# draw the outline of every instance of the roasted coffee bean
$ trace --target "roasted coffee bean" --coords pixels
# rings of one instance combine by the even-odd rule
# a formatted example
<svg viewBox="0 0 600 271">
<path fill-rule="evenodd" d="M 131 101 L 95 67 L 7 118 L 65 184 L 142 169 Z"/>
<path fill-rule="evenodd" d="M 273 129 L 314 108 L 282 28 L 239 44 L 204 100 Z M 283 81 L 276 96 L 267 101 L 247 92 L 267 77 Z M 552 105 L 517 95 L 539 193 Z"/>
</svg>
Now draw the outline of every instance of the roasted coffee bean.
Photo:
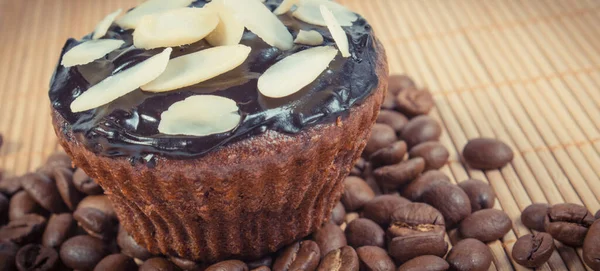
<svg viewBox="0 0 600 271">
<path fill-rule="evenodd" d="M 91 195 L 93 196 L 88 196 L 83 199 L 77 207 L 77 209 L 89 208 L 93 208 L 101 211 L 107 216 L 111 218 L 116 220 L 117 216 L 110 201 L 106 195 Z"/>
<path fill-rule="evenodd" d="M 16 256 L 19 249 L 19 246 L 14 243 L 10 241 L 4 240 L 0 240 L 0 270 L 15 270 L 16 267 L 15 262 Z"/>
<path fill-rule="evenodd" d="M 383 124 L 377 123 L 373 126 L 370 137 L 367 142 L 367 143 L 363 152 L 363 157 L 368 157 L 380 149 L 389 146 L 398 140 L 395 132 L 390 126 Z"/>
<path fill-rule="evenodd" d="M 483 209 L 485 210 L 480 210 L 473 213 L 464 219 L 459 226 L 459 230 L 462 236 L 468 238 L 474 238 L 484 242 L 490 242 L 502 238 L 505 234 L 509 232 L 512 227 L 512 223 L 511 220 L 505 212 L 497 209 Z"/>
<path fill-rule="evenodd" d="M 53 176 L 60 195 L 64 202 L 70 210 L 74 210 L 79 203 L 84 197 L 84 194 L 77 190 L 73 182 L 73 173 L 71 169 L 62 167 L 56 167 L 53 171 Z"/>
<path fill-rule="evenodd" d="M 410 201 L 404 198 L 397 195 L 381 195 L 376 197 L 364 205 L 362 215 L 366 218 L 371 220 L 377 223 L 382 227 L 386 227 L 390 224 L 391 214 L 398 208 L 403 205 L 410 203 Z"/>
<path fill-rule="evenodd" d="M 535 268 L 540 266 L 547 262 L 554 250 L 554 241 L 550 234 L 542 233 L 524 235 L 517 240 L 513 247 L 512 254 L 512 258 L 520 265 L 530 268 Z"/>
<path fill-rule="evenodd" d="M 409 149 L 421 143 L 429 141 L 437 141 L 441 135 L 442 131 L 441 127 L 437 121 L 429 116 L 423 115 L 424 116 L 419 116 L 412 119 L 404 126 L 401 133 L 400 138 L 405 141 Z"/>
<path fill-rule="evenodd" d="M 73 217 L 84 230 L 89 234 L 94 237 L 102 239 L 107 240 L 113 237 L 116 232 L 117 228 L 118 222 L 115 218 L 107 215 L 102 211 L 94 208 L 77 208 L 77 210 L 73 213 Z"/>
<path fill-rule="evenodd" d="M 310 240 L 304 240 L 306 241 L 297 242 L 285 248 L 279 257 L 275 261 L 273 265 L 273 271 L 298 271 L 303 270 L 312 271 L 317 269 L 321 256 L 321 252 L 318 244 Z"/>
<path fill-rule="evenodd" d="M 212 265 L 208 267 L 205 271 L 248 271 L 249 269 L 247 265 L 243 262 L 238 260 L 226 260 L 228 261 L 223 261 Z"/>
<path fill-rule="evenodd" d="M 589 229 L 584 242 L 583 247 L 583 258 L 585 263 L 594 270 L 600 270 L 600 220 L 596 220 Z"/>
<path fill-rule="evenodd" d="M 270 256 L 266 256 L 261 259 L 245 263 L 247 264 L 249 269 L 254 269 L 262 266 L 271 267 L 273 263 L 273 258 Z M 188 270 L 192 268 L 183 268 L 182 266 L 182 268 Z"/>
<path fill-rule="evenodd" d="M 412 79 L 409 76 L 405 75 L 391 75 L 389 76 L 388 87 L 388 92 L 393 94 L 395 95 L 406 89 L 416 87 L 416 85 Z"/>
<path fill-rule="evenodd" d="M 346 213 L 344 205 L 340 202 L 338 202 L 332 211 L 330 221 L 338 225 L 339 225 L 343 224 Z"/>
<path fill-rule="evenodd" d="M 425 255 L 433 255 L 443 257 L 446 253 L 448 249 L 448 245 L 445 240 L 445 229 L 442 225 L 425 224 L 411 225 L 403 223 L 393 223 L 388 230 L 388 236 L 390 240 L 388 247 L 389 254 L 398 262 L 405 262 L 414 258 Z"/>
<path fill-rule="evenodd" d="M 370 156 L 370 160 L 372 164 L 375 168 L 382 166 L 391 165 L 396 164 L 402 161 L 406 153 L 407 149 L 406 143 L 402 141 L 398 141 L 387 147 L 381 149 L 377 151 Z"/>
<path fill-rule="evenodd" d="M 449 264 L 443 259 L 439 257 L 431 255 L 423 255 L 425 256 L 420 256 L 412 259 L 401 265 L 396 271 L 445 271 L 449 269 Z"/>
<path fill-rule="evenodd" d="M 362 175 L 363 176 L 365 181 L 374 193 L 375 195 L 379 195 L 383 194 L 381 189 L 379 185 L 376 181 L 374 176 L 373 175 L 374 168 L 372 164 L 371 163 L 367 163 L 367 164 L 364 171 Z"/>
<path fill-rule="evenodd" d="M 383 229 L 376 223 L 369 219 L 364 218 L 360 218 L 354 220 L 348 224 L 345 230 L 345 234 L 348 244 L 353 247 L 356 248 L 363 246 L 375 246 L 384 247 L 385 237 L 385 233 Z"/>
<path fill-rule="evenodd" d="M 122 253 L 133 258 L 144 260 L 148 259 L 153 256 L 147 249 L 141 246 L 121 227 L 119 230 L 117 238 L 117 243 L 120 248 Z"/>
<path fill-rule="evenodd" d="M 25 271 L 33 270 L 40 271 L 49 271 L 53 270 L 58 267 L 59 262 L 58 257 L 58 253 L 52 248 L 45 247 L 41 245 L 37 244 L 30 244 L 21 248 L 18 252 L 16 256 L 16 265 L 19 271 Z"/>
<path fill-rule="evenodd" d="M 428 142 L 424 142 L 417 145 L 412 148 L 409 153 L 409 158 L 413 158 L 420 157 L 425 159 L 425 171 L 434 169 L 438 169 L 444 166 L 448 162 L 449 154 L 448 150 L 441 143 L 434 141 L 430 141 Z"/>
<path fill-rule="evenodd" d="M 414 88 L 407 88 L 400 92 L 396 97 L 396 106 L 397 110 L 408 116 L 412 116 L 423 115 L 428 114 L 430 110 L 434 107 L 434 102 L 433 97 L 429 91 L 425 89 L 421 90 Z"/>
<path fill-rule="evenodd" d="M 325 223 L 322 227 L 318 229 L 313 233 L 312 238 L 319 246 L 321 255 L 326 255 L 330 252 L 336 249 L 343 247 L 347 245 L 347 241 L 343 231 L 342 231 L 340 227 L 335 224 L 331 223 Z"/>
<path fill-rule="evenodd" d="M 429 204 L 441 212 L 444 217 L 447 228 L 452 228 L 465 218 L 471 214 L 471 206 L 469 198 L 465 192 L 457 186 L 449 183 L 441 183 L 443 184 L 436 185 L 432 187 L 424 193 L 422 197 L 423 201 Z"/>
<path fill-rule="evenodd" d="M 190 260 L 174 257 L 170 257 L 169 260 L 178 267 L 183 270 L 189 271 L 204 270 L 202 269 L 207 267 L 202 264 Z"/>
<path fill-rule="evenodd" d="M 399 164 L 381 167 L 374 171 L 374 176 L 378 184 L 383 187 L 393 189 L 397 188 L 401 186 L 414 180 L 423 171 L 425 166 L 425 162 L 423 158 L 418 157 L 399 163 Z"/>
<path fill-rule="evenodd" d="M 450 270 L 463 271 L 487 271 L 491 265 L 493 257 L 490 250 L 487 245 L 476 239 L 469 238 L 460 241 L 452 247 L 446 258 L 446 259 L 450 266 Z"/>
<path fill-rule="evenodd" d="M 381 110 L 376 122 L 378 123 L 385 124 L 391 127 L 396 133 L 400 133 L 403 128 L 408 122 L 408 118 L 402 114 L 398 112 L 391 110 Z M 394 107 L 395 105 L 395 101 L 393 101 L 394 103 Z"/>
<path fill-rule="evenodd" d="M 450 183 L 450 180 L 447 175 L 440 171 L 436 170 L 431 170 L 424 173 L 417 178 L 402 189 L 401 195 L 412 201 L 420 201 L 423 193 L 428 190 L 432 187 L 441 183 Z"/>
<path fill-rule="evenodd" d="M 512 161 L 514 155 L 511 148 L 503 142 L 496 139 L 488 138 L 477 138 L 468 141 L 463 150 L 463 157 L 469 166 L 476 169 L 486 170 L 502 168 L 510 162 Z"/>
<path fill-rule="evenodd" d="M 73 182 L 75 186 L 76 189 L 88 195 L 98 195 L 103 193 L 103 191 L 101 187 L 93 180 L 80 168 L 78 168 L 74 173 L 73 178 Z"/>
<path fill-rule="evenodd" d="M 137 265 L 133 259 L 123 254 L 112 254 L 105 257 L 98 263 L 94 269 L 94 271 L 103 271 L 107 270 L 114 271 L 128 271 L 137 269 Z"/>
<path fill-rule="evenodd" d="M 524 209 L 521 215 L 521 221 L 527 228 L 535 230 L 540 232 L 544 232 L 545 228 L 544 221 L 548 213 L 550 206 L 545 203 L 537 203 L 529 206 Z"/>
<path fill-rule="evenodd" d="M 21 181 L 24 189 L 34 200 L 44 208 L 49 211 L 53 213 L 60 213 L 68 209 L 64 203 L 58 191 L 58 189 L 54 181 L 46 176 L 38 173 L 28 173 L 22 177 Z"/>
<path fill-rule="evenodd" d="M 42 237 L 42 244 L 47 247 L 51 247 L 56 248 L 60 247 L 64 241 L 71 237 L 75 232 L 76 227 L 74 217 L 69 213 L 65 213 L 61 214 L 53 214 L 48 221 L 48 222 Z"/>
<path fill-rule="evenodd" d="M 396 267 L 394 263 L 390 257 L 385 250 L 379 247 L 373 246 L 364 246 L 357 249 L 356 250 L 359 260 L 360 270 L 373 271 L 394 271 Z"/>
<path fill-rule="evenodd" d="M 80 235 L 71 238 L 64 242 L 60 249 L 60 258 L 67 267 L 80 270 L 93 270 L 96 265 L 106 256 L 110 253 L 102 240 L 86 235 Z"/>
<path fill-rule="evenodd" d="M 63 152 L 57 151 L 49 156 L 46 161 L 45 165 L 49 167 L 61 167 L 72 168 L 72 161 L 70 157 L 67 154 Z"/>
<path fill-rule="evenodd" d="M 25 191 L 18 192 L 11 198 L 9 206 L 9 219 L 14 220 L 24 216 L 25 215 L 35 213 L 40 214 L 44 212 L 42 207 Z"/>
<path fill-rule="evenodd" d="M 160 257 L 156 257 L 147 260 L 140 266 L 139 271 L 176 271 L 180 270 L 177 266 L 168 260 L 164 258 Z M 216 269 L 214 270 L 218 270 L 220 269 Z"/>
<path fill-rule="evenodd" d="M 366 165 L 367 163 L 365 159 L 361 157 L 360 157 L 354 165 L 354 166 L 351 170 L 350 175 L 353 176 L 358 176 L 358 177 L 362 176 L 363 173 L 367 165 Z"/>
<path fill-rule="evenodd" d="M 428 204 L 422 203 L 410 203 L 401 206 L 395 210 L 392 214 L 390 218 L 392 224 L 405 224 L 409 225 L 414 226 L 425 224 L 444 226 L 445 224 L 444 218 L 440 212 L 436 209 Z"/>
<path fill-rule="evenodd" d="M 10 221 L 10 223 L 0 228 L 0 240 L 9 240 L 15 243 L 20 244 L 25 244 L 37 240 L 40 236 L 46 225 L 46 219 L 40 215 L 34 214 L 27 214 L 17 219 Z"/>
<path fill-rule="evenodd" d="M 373 191 L 364 180 L 358 177 L 350 176 L 344 180 L 344 193 L 342 196 L 341 201 L 347 211 L 354 211 L 360 209 L 369 201 L 374 198 L 375 195 Z"/>
<path fill-rule="evenodd" d="M 496 197 L 494 192 L 491 186 L 484 182 L 480 180 L 473 179 L 469 179 L 458 184 L 461 189 L 468 195 L 471 205 L 472 212 L 478 211 L 484 209 L 488 209 L 493 207 Z"/>
<path fill-rule="evenodd" d="M 21 177 L 9 177 L 7 178 L 2 178 L 0 181 L 0 193 L 2 193 L 6 195 L 11 196 L 18 192 L 18 191 L 22 190 Z"/>
<path fill-rule="evenodd" d="M 346 246 L 339 249 L 334 250 L 327 254 L 321 261 L 317 269 L 319 271 L 359 271 L 359 263 L 358 256 L 356 252 L 351 246 Z"/>
<path fill-rule="evenodd" d="M 569 246 L 576 247 L 582 246 L 586 235 L 590 226 L 591 226 L 595 219 L 590 212 L 588 212 L 586 208 L 580 205 L 568 203 L 554 205 L 550 208 L 544 222 L 546 232 L 552 235 L 553 238 Z"/>
</svg>

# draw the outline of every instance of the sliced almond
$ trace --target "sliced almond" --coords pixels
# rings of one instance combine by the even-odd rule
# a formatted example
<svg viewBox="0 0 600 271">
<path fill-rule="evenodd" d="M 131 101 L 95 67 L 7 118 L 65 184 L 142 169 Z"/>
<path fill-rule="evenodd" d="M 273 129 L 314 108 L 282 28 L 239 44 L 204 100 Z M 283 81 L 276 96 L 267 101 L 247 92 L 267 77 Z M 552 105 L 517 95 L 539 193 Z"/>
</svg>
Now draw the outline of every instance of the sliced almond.
<svg viewBox="0 0 600 271">
<path fill-rule="evenodd" d="M 303 44 L 308 45 L 315 46 L 323 44 L 324 40 L 323 36 L 317 31 L 316 30 L 312 30 L 308 31 L 300 30 L 294 42 L 298 44 Z"/>
<path fill-rule="evenodd" d="M 292 7 L 297 4 L 299 0 L 284 0 L 274 11 L 273 13 L 276 15 L 282 15 L 286 13 L 292 9 Z"/>
<path fill-rule="evenodd" d="M 213 46 L 233 45 L 238 44 L 241 40 L 243 36 L 245 28 L 243 24 L 237 19 L 235 17 L 231 9 L 230 9 L 223 4 L 223 0 L 214 0 L 205 6 L 206 7 L 214 10 L 218 15 L 220 20 L 217 26 L 211 34 L 206 37 L 206 41 Z"/>
<path fill-rule="evenodd" d="M 95 29 L 92 39 L 96 40 L 106 35 L 107 32 L 110 27 L 116 18 L 122 11 L 122 9 L 120 9 L 106 16 L 103 20 L 99 22 Z"/>
<path fill-rule="evenodd" d="M 320 11 L 320 6 L 323 5 L 330 9 L 338 21 L 342 26 L 352 26 L 353 22 L 357 20 L 358 16 L 353 12 L 349 10 L 343 6 L 335 2 L 327 0 L 300 0 L 297 5 L 299 7 L 291 14 L 296 18 L 310 24 L 322 26 L 326 26 L 327 25 Z"/>
<path fill-rule="evenodd" d="M 174 9 L 186 7 L 196 0 L 148 0 L 127 13 L 126 15 L 119 19 L 116 23 L 124 29 L 135 29 L 138 25 L 144 16 L 163 12 Z"/>
<path fill-rule="evenodd" d="M 87 64 L 93 61 L 103 57 L 109 53 L 121 47 L 125 42 L 121 40 L 105 39 L 100 40 L 92 40 L 86 41 L 74 47 L 64 54 L 61 64 L 65 67 L 68 67 Z"/>
<path fill-rule="evenodd" d="M 141 87 L 143 90 L 153 92 L 163 92 L 177 89 L 193 85 L 210 79 L 234 69 L 243 63 L 247 58 L 251 50 L 250 47 L 243 45 L 231 45 L 225 46 L 214 47 L 178 57 L 171 60 L 168 65 L 164 73 L 153 81 Z"/>
<path fill-rule="evenodd" d="M 148 15 L 143 18 L 134 32 L 133 35 L 134 46 L 138 48 L 149 49 L 164 47 L 174 47 L 194 43 L 209 35 L 217 26 L 219 22 L 219 18 L 217 14 L 210 9 L 196 8 L 181 8 L 153 15 Z"/>
<path fill-rule="evenodd" d="M 258 81 L 258 88 L 261 94 L 267 97 L 274 98 L 279 98 L 288 96 L 297 92 L 315 80 L 328 66 L 337 54 L 337 50 L 333 47 L 329 46 L 321 46 L 308 49 L 289 56 L 278 62 L 265 71 Z"/>
<path fill-rule="evenodd" d="M 262 3 L 258 1 L 240 0 L 224 0 L 224 4 L 232 10 L 236 18 L 249 30 L 265 41 L 268 44 L 283 50 L 290 50 L 293 46 L 293 37 L 282 22 Z"/>
<path fill-rule="evenodd" d="M 109 77 L 97 84 L 91 87 L 85 92 L 79 96 L 72 102 L 71 107 L 72 112 L 80 112 L 99 107 L 108 103 L 137 89 L 141 86 L 153 80 L 163 73 L 168 63 L 172 48 L 166 48 L 163 52 L 152 57 L 126 70 Z"/>
<path fill-rule="evenodd" d="M 196 95 L 175 103 L 169 107 L 169 109 L 161 114 L 161 120 L 158 127 L 158 131 L 164 134 L 175 135 L 204 136 L 226 132 L 231 130 L 237 127 L 241 120 L 238 107 L 235 101 L 224 97 L 209 95 Z"/>
<path fill-rule="evenodd" d="M 327 26 L 343 57 L 350 57 L 348 38 L 345 31 L 342 28 L 333 14 L 325 5 L 321 5 L 320 9 L 323 17 L 327 24 Z"/>
</svg>

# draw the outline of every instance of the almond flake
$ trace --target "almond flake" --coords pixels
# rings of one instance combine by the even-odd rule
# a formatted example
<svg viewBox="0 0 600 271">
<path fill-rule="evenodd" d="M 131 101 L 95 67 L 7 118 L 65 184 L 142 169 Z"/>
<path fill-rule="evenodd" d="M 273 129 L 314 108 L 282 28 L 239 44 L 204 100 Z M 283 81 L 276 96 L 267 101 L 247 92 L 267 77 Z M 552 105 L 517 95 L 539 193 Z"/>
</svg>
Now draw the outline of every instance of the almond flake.
<svg viewBox="0 0 600 271">
<path fill-rule="evenodd" d="M 333 47 L 329 46 L 322 46 L 308 49 L 289 56 L 278 62 L 269 68 L 258 80 L 258 88 L 261 94 L 267 97 L 274 98 L 279 98 L 288 96 L 297 92 L 312 82 L 326 69 L 337 54 L 337 50 Z"/>
<path fill-rule="evenodd" d="M 225 46 L 214 47 L 178 57 L 170 60 L 164 73 L 153 81 L 141 87 L 143 90 L 153 92 L 164 92 L 190 86 L 210 79 L 234 69 L 243 63 L 247 58 L 251 50 L 250 47 L 243 45 L 231 45 Z"/>
<path fill-rule="evenodd" d="M 249 30 L 265 41 L 268 44 L 283 50 L 290 50 L 293 46 L 293 37 L 284 24 L 262 3 L 258 1 L 242 0 L 224 0 L 224 4 L 232 10 L 236 18 Z"/>
<path fill-rule="evenodd" d="M 312 30 L 308 31 L 300 30 L 294 42 L 298 44 L 303 44 L 308 45 L 315 46 L 323 44 L 324 40 L 323 36 L 317 31 L 316 30 Z"/>
<path fill-rule="evenodd" d="M 237 127 L 241 120 L 238 107 L 235 101 L 224 97 L 209 95 L 196 95 L 175 103 L 169 107 L 169 109 L 161 114 L 161 120 L 158 127 L 158 131 L 163 134 L 172 135 L 204 136 L 227 132 Z"/>
<path fill-rule="evenodd" d="M 321 5 L 320 9 L 323 16 L 327 24 L 327 26 L 343 57 L 350 57 L 348 38 L 345 31 L 342 28 L 335 17 L 329 9 L 325 5 Z"/>
<path fill-rule="evenodd" d="M 141 86 L 153 80 L 163 73 L 168 63 L 172 48 L 166 48 L 163 52 L 152 57 L 128 69 L 111 76 L 91 87 L 85 92 L 79 96 L 72 102 L 71 107 L 72 112 L 80 112 L 92 109 L 106 104 L 137 89 Z"/>
<path fill-rule="evenodd" d="M 273 13 L 276 15 L 282 15 L 286 13 L 291 10 L 293 6 L 297 4 L 298 0 L 284 0 L 274 11 Z"/>
<path fill-rule="evenodd" d="M 92 40 L 86 41 L 74 47 L 64 54 L 61 63 L 64 67 L 68 67 L 87 64 L 96 60 L 103 57 L 109 53 L 121 47 L 125 42 L 121 40 L 105 39 L 100 40 Z"/>
<path fill-rule="evenodd" d="M 194 43 L 202 39 L 211 33 L 217 26 L 219 22 L 219 18 L 217 14 L 210 9 L 196 8 L 181 8 L 158 14 L 145 16 L 140 22 L 133 35 L 134 46 L 138 48 L 151 49 L 162 47 L 174 47 Z"/>
<path fill-rule="evenodd" d="M 291 14 L 298 19 L 310 24 L 321 26 L 326 26 L 327 24 L 324 19 L 320 11 L 320 6 L 323 5 L 330 9 L 338 21 L 342 26 L 352 26 L 353 22 L 357 20 L 358 16 L 354 13 L 343 6 L 339 4 L 332 1 L 326 0 L 301 0 L 297 5 L 297 9 Z"/>
<path fill-rule="evenodd" d="M 106 35 L 107 32 L 110 27 L 116 18 L 122 11 L 122 9 L 120 9 L 108 15 L 100 22 L 98 24 L 95 29 L 92 39 L 96 40 Z"/>
<path fill-rule="evenodd" d="M 190 5 L 195 0 L 148 0 L 127 13 L 126 15 L 119 19 L 116 23 L 124 29 L 135 29 L 138 25 L 144 16 L 163 12 L 174 9 L 186 7 Z"/>
<path fill-rule="evenodd" d="M 243 24 L 236 19 L 232 11 L 227 7 L 223 4 L 223 0 L 214 0 L 204 7 L 212 9 L 218 14 L 220 20 L 219 23 L 212 33 L 206 37 L 206 41 L 213 46 L 233 45 L 238 44 L 241 40 L 243 36 L 245 28 Z"/>
</svg>

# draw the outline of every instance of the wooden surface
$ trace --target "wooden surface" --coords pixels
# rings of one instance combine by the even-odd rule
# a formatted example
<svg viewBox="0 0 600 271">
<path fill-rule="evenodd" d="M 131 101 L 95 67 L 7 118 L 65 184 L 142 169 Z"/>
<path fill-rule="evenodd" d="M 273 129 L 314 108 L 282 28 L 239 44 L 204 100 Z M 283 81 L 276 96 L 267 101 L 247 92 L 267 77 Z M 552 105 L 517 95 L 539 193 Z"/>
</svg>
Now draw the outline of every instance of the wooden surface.
<svg viewBox="0 0 600 271">
<path fill-rule="evenodd" d="M 492 185 L 499 198 L 496 207 L 507 212 L 514 222 L 513 230 L 501 240 L 490 244 L 494 255 L 494 270 L 526 269 L 513 263 L 509 256 L 516 237 L 530 232 L 519 222 L 520 211 L 533 202 L 561 203 L 568 202 L 583 204 L 592 212 L 600 209 L 600 24 L 600 1 L 594 0 L 455 0 L 347 0 L 341 1 L 370 20 L 387 49 L 392 73 L 407 73 L 434 93 L 437 109 L 431 114 L 443 123 L 445 131 L 441 141 L 452 151 L 451 160 L 443 170 L 457 182 L 472 178 L 483 179 Z M 0 152 L 0 168 L 4 168 L 8 175 L 20 174 L 38 167 L 47 155 L 57 148 L 49 117 L 48 82 L 63 44 L 68 37 L 80 37 L 89 32 L 103 16 L 119 8 L 129 8 L 139 1 L 131 0 L 0 0 L 0 130 L 7 142 Z M 481 136 L 495 137 L 507 142 L 517 152 L 514 161 L 504 169 L 484 172 L 465 168 L 460 160 L 459 152 L 468 139 Z M 541 270 L 584 270 L 579 251 L 557 244 L 559 249 Z"/>
</svg>

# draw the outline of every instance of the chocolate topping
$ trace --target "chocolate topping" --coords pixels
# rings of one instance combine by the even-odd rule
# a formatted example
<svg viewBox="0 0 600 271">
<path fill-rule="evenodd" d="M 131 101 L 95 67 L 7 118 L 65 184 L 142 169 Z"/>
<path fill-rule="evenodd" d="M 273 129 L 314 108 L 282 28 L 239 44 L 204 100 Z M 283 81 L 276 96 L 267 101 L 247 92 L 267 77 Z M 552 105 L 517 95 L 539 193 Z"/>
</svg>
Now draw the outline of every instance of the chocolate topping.
<svg viewBox="0 0 600 271">
<path fill-rule="evenodd" d="M 49 95 L 53 107 L 66 121 L 68 127 L 61 127 L 63 134 L 71 131 L 75 137 L 93 152 L 107 156 L 128 156 L 134 158 L 147 158 L 155 154 L 181 159 L 198 157 L 218 147 L 271 130 L 279 132 L 293 134 L 313 125 L 334 121 L 337 117 L 345 115 L 352 106 L 362 101 L 372 93 L 379 81 L 375 72 L 377 54 L 371 26 L 360 16 L 352 27 L 343 27 L 349 38 L 351 57 L 343 59 L 339 53 L 327 69 L 312 83 L 300 91 L 288 97 L 273 99 L 260 95 L 257 89 L 257 78 L 268 68 L 278 61 L 296 52 L 304 50 L 311 46 L 296 44 L 291 50 L 283 51 L 268 45 L 254 34 L 246 30 L 241 43 L 252 48 L 252 52 L 244 64 L 232 71 L 207 81 L 188 87 L 169 92 L 157 93 L 144 92 L 139 89 L 104 106 L 79 113 L 72 113 L 70 106 L 74 99 L 89 88 L 108 77 L 133 66 L 160 52 L 160 49 L 144 50 L 132 47 L 132 30 L 124 30 L 113 24 L 105 38 L 120 39 L 126 42 L 121 48 L 89 64 L 67 68 L 59 65 L 52 78 Z M 161 115 L 174 103 L 193 95 L 210 94 L 230 98 L 237 102 L 242 116 L 242 121 L 238 127 L 229 132 L 200 137 L 190 136 L 176 136 L 160 134 L 157 129 Z M 279 17 L 295 37 L 300 30 L 316 30 L 326 39 L 323 45 L 336 46 L 327 28 L 305 23 L 294 18 L 288 13 Z M 209 47 L 208 43 L 203 40 L 193 44 L 174 48 L 171 58 L 195 52 Z M 89 34 L 80 41 L 69 39 L 64 46 L 61 56 L 70 49 L 84 41 L 92 39 Z M 270 0 L 265 4 L 273 11 L 279 4 L 281 0 Z M 202 7 L 206 0 L 195 1 L 191 6 Z"/>
</svg>

